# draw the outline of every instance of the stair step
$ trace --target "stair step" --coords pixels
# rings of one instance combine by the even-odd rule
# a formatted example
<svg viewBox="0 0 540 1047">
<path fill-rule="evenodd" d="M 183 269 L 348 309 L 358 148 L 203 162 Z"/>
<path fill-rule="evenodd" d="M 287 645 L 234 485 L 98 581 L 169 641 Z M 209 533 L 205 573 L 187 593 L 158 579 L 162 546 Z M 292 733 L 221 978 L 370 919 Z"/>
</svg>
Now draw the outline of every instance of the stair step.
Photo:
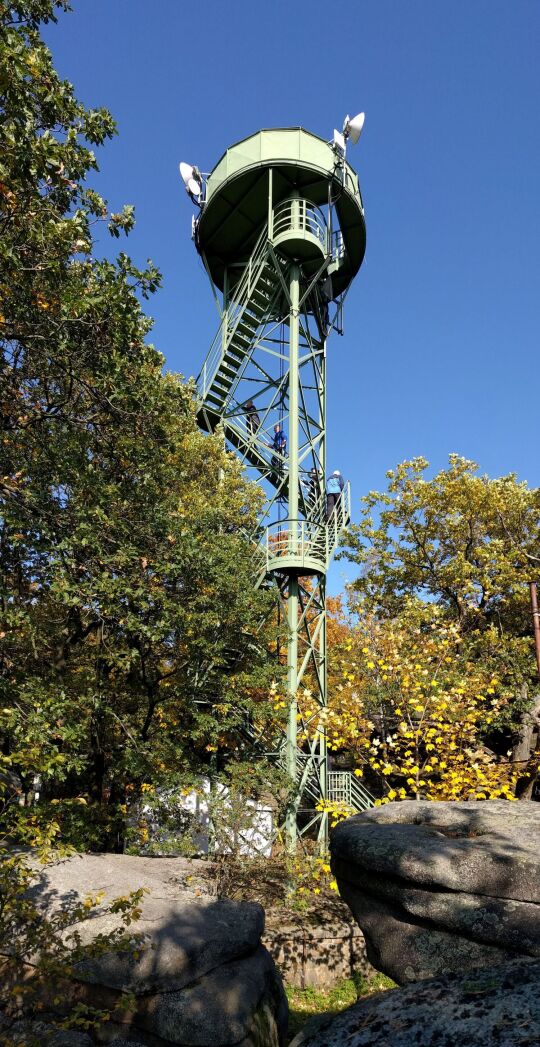
<svg viewBox="0 0 540 1047">
<path fill-rule="evenodd" d="M 249 337 L 242 335 L 236 335 L 230 344 L 230 347 L 235 349 L 239 356 L 239 362 L 244 359 L 246 352 L 252 344 L 253 340 L 253 336 Z"/>
<path fill-rule="evenodd" d="M 249 338 L 253 337 L 257 324 L 248 324 L 244 319 L 237 327 L 233 338 L 240 334 Z"/>
<path fill-rule="evenodd" d="M 264 314 L 268 309 L 271 299 L 270 295 L 264 295 L 260 294 L 256 297 L 252 296 L 247 304 L 246 302 L 246 308 L 252 311 L 257 310 Z"/>
<path fill-rule="evenodd" d="M 234 379 L 236 371 L 230 370 L 225 372 L 221 367 L 214 376 L 211 386 L 217 383 L 226 384 L 230 385 L 230 384 Z"/>
<path fill-rule="evenodd" d="M 250 305 L 253 304 L 258 304 L 264 307 L 268 305 L 269 300 L 269 296 L 265 289 L 260 288 L 256 288 L 252 293 L 249 300 Z"/>
<path fill-rule="evenodd" d="M 231 386 L 234 379 L 234 376 L 229 379 L 216 378 L 212 384 L 210 391 L 228 392 Z"/>
<path fill-rule="evenodd" d="M 260 322 L 261 318 L 264 314 L 262 311 L 260 314 L 254 313 L 251 309 L 251 303 L 246 309 L 236 329 L 242 327 L 250 329 L 252 331 L 257 327 Z"/>
<path fill-rule="evenodd" d="M 251 307 L 245 313 L 243 319 L 243 323 L 254 333 L 262 321 L 265 315 L 265 310 L 259 314 L 251 311 Z"/>
</svg>

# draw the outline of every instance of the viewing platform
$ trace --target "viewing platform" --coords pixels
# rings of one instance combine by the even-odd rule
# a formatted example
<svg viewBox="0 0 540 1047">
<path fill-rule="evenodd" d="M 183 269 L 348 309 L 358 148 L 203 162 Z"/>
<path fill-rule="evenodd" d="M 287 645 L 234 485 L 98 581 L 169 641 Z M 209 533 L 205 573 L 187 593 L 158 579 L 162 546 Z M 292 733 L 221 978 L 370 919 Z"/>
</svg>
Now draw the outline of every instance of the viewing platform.
<svg viewBox="0 0 540 1047">
<path fill-rule="evenodd" d="M 328 520 L 320 522 L 300 519 L 295 520 L 287 519 L 273 524 L 267 529 L 266 544 L 266 570 L 268 574 L 285 571 L 302 576 L 325 574 L 342 534 L 350 521 L 351 507 L 350 484 L 346 483 L 343 491 Z"/>
</svg>

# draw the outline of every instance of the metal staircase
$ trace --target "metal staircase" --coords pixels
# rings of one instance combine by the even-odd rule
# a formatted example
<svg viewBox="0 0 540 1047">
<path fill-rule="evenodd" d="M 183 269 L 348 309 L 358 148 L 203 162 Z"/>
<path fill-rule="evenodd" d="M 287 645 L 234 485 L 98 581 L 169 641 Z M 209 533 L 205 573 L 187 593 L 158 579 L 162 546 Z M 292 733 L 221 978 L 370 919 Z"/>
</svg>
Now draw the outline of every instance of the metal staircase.
<svg viewBox="0 0 540 1047">
<path fill-rule="evenodd" d="M 329 802 L 357 813 L 371 808 L 374 803 L 374 797 L 351 771 L 330 771 L 327 775 L 327 793 L 326 798 Z M 307 753 L 299 753 L 296 770 L 296 779 L 299 793 L 304 802 L 304 810 L 310 811 L 321 799 L 320 781 Z M 242 733 L 250 746 L 262 755 L 275 757 L 279 765 L 285 770 L 285 762 L 283 750 L 277 747 L 273 753 L 266 751 L 262 742 L 262 736 L 254 731 L 250 723 L 244 723 Z"/>
<path fill-rule="evenodd" d="M 234 296 L 224 313 L 219 327 L 197 380 L 197 387 L 199 398 L 199 421 L 202 427 L 212 431 L 216 423 L 205 424 L 206 419 L 218 419 L 252 351 L 257 330 L 268 314 L 275 297 L 277 275 L 268 261 L 268 243 L 267 228 L 264 227 L 234 292 Z"/>
</svg>

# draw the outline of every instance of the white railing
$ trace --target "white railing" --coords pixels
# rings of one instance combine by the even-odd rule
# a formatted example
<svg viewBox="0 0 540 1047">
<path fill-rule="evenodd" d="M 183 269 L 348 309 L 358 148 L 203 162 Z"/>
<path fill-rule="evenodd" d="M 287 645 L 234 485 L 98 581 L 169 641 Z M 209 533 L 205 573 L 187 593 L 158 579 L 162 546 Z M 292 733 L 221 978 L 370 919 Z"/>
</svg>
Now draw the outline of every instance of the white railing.
<svg viewBox="0 0 540 1047">
<path fill-rule="evenodd" d="M 310 566 L 314 560 L 325 570 L 343 532 L 350 519 L 350 485 L 347 483 L 328 520 L 322 524 L 311 520 L 287 519 L 274 523 L 267 528 L 267 566 L 268 570 L 278 568 L 280 559 L 286 558 L 294 561 L 299 566 Z"/>
<path fill-rule="evenodd" d="M 270 428 L 265 428 L 264 421 L 254 432 L 248 424 L 247 415 L 238 405 L 238 413 L 227 413 L 223 420 L 227 427 L 231 427 L 242 440 L 245 445 L 256 449 L 258 453 L 270 463 L 270 457 L 273 453 L 272 446 L 273 433 L 271 431 L 274 423 L 268 422 Z M 261 414 L 265 413 L 261 407 Z"/>
<path fill-rule="evenodd" d="M 374 798 L 370 793 L 357 779 L 350 771 L 342 771 L 338 772 L 329 772 L 327 781 L 328 801 L 343 804 L 355 810 L 364 810 L 374 806 Z"/>
<path fill-rule="evenodd" d="M 273 212 L 272 231 L 272 239 L 277 240 L 289 233 L 294 232 L 308 233 L 318 241 L 326 254 L 328 247 L 328 230 L 324 216 L 319 208 L 304 199 L 292 198 L 277 205 Z"/>
<path fill-rule="evenodd" d="M 255 585 L 257 586 L 261 584 L 265 577 L 267 572 L 266 561 L 266 550 L 265 546 L 258 543 L 253 543 L 253 559 L 255 579 Z"/>
<path fill-rule="evenodd" d="M 345 255 L 345 245 L 343 235 L 340 229 L 332 233 L 332 257 L 334 261 L 340 263 Z"/>
</svg>

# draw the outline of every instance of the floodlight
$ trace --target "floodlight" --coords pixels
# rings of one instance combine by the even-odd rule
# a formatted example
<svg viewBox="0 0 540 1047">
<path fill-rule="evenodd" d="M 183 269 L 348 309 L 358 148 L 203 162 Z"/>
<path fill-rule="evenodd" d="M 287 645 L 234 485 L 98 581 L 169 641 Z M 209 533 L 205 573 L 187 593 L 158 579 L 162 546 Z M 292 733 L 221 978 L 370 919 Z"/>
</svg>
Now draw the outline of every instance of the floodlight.
<svg viewBox="0 0 540 1047">
<path fill-rule="evenodd" d="M 343 129 L 343 134 L 345 139 L 350 139 L 351 143 L 355 145 L 358 141 L 365 121 L 365 113 L 362 112 L 351 118 L 347 115 L 344 122 Z"/>
<path fill-rule="evenodd" d="M 188 164 L 184 162 L 180 162 L 179 166 L 180 174 L 184 183 L 187 192 L 197 203 L 202 191 L 202 177 L 197 167 Z"/>
</svg>

